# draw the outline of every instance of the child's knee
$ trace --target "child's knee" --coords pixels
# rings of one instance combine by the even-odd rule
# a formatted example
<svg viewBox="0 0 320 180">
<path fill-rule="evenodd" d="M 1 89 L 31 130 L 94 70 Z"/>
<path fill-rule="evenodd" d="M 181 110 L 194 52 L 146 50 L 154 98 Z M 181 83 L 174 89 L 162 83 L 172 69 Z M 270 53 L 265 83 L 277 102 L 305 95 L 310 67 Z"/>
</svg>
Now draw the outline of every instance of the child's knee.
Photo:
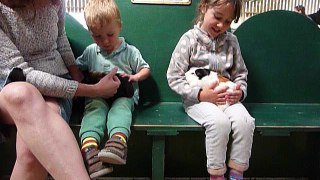
<svg viewBox="0 0 320 180">
<path fill-rule="evenodd" d="M 231 125 L 231 123 L 227 116 L 223 115 L 219 116 L 211 116 L 213 117 L 208 116 L 206 122 L 205 120 L 204 127 L 207 129 L 213 129 L 211 128 L 218 129 L 230 129 Z"/>
<path fill-rule="evenodd" d="M 235 120 L 234 119 L 233 125 L 233 129 L 241 130 L 245 132 L 253 132 L 255 128 L 255 119 L 249 115 L 244 115 L 242 116 L 238 116 L 239 118 Z"/>
</svg>

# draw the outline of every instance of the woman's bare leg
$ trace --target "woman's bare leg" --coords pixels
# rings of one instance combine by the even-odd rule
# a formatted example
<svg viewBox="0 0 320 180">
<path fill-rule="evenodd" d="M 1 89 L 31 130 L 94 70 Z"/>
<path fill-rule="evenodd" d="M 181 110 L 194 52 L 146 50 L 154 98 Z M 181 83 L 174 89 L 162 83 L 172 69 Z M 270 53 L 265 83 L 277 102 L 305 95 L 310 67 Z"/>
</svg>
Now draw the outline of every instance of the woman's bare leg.
<svg viewBox="0 0 320 180">
<path fill-rule="evenodd" d="M 16 161 L 20 162 L 16 162 L 12 173 L 11 178 L 13 180 L 17 179 L 18 180 L 22 179 L 29 180 L 27 179 L 33 180 L 37 180 L 37 179 L 41 180 L 46 178 L 48 174 L 46 170 L 40 163 L 37 159 L 30 151 L 26 145 L 24 143 L 21 138 L 19 134 L 17 133 L 16 147 L 17 151 L 17 156 L 18 156 Z M 48 98 L 47 97 L 46 102 L 50 108 L 54 110 L 57 114 L 60 111 L 58 103 L 53 99 L 55 98 Z"/>
<path fill-rule="evenodd" d="M 20 179 L 29 180 L 43 180 L 47 177 L 47 173 L 46 169 L 42 166 L 35 156 L 31 153 L 27 146 L 25 145 L 20 136 L 17 132 L 16 145 L 17 157 L 13 171 L 11 177 L 12 180 L 22 180 Z"/>
<path fill-rule="evenodd" d="M 14 123 L 21 139 L 48 172 L 52 175 L 54 179 L 89 179 L 89 177 L 84 166 L 77 142 L 70 128 L 60 115 L 54 111 L 47 105 L 42 96 L 35 87 L 27 83 L 18 82 L 7 85 L 0 93 L 0 101 L 1 115 L 5 118 L 7 123 Z M 18 163 L 24 159 L 15 161 Z"/>
</svg>

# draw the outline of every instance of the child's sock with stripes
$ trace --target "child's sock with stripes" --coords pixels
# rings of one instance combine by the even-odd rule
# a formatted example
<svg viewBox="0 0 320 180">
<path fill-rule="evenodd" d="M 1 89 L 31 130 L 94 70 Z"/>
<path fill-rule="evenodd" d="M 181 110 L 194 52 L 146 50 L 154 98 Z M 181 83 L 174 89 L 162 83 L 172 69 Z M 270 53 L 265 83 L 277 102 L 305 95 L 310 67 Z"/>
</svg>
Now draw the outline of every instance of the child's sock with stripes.
<svg viewBox="0 0 320 180">
<path fill-rule="evenodd" d="M 91 137 L 87 137 L 89 138 L 85 138 L 82 143 L 81 152 L 84 153 L 88 151 L 88 150 L 92 148 L 96 148 L 96 149 L 98 148 L 98 144 L 96 139 Z"/>
<path fill-rule="evenodd" d="M 122 134 L 124 133 L 118 132 L 114 134 L 113 133 L 112 137 L 117 137 L 126 144 L 127 143 L 127 139 L 126 135 Z"/>
</svg>

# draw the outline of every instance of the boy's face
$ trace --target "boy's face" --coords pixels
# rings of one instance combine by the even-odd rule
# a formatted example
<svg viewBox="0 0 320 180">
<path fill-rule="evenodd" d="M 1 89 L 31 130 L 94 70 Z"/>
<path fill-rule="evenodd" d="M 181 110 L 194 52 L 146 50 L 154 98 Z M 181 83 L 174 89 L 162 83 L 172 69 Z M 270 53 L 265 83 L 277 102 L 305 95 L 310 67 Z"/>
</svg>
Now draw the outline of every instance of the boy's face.
<svg viewBox="0 0 320 180">
<path fill-rule="evenodd" d="M 101 26 L 94 27 L 90 28 L 90 31 L 93 38 L 97 45 L 104 50 L 109 54 L 111 53 L 118 48 L 121 42 L 120 43 L 119 37 L 118 39 L 121 29 L 121 25 L 119 22 L 115 21 L 112 21 L 108 23 L 105 23 Z"/>
<path fill-rule="evenodd" d="M 214 38 L 223 33 L 229 28 L 232 22 L 235 18 L 235 11 L 233 5 L 234 4 L 228 3 L 227 4 L 223 4 L 219 6 L 209 7 L 203 8 L 202 11 L 204 14 L 204 19 L 201 28 L 209 34 L 209 36 Z"/>
</svg>

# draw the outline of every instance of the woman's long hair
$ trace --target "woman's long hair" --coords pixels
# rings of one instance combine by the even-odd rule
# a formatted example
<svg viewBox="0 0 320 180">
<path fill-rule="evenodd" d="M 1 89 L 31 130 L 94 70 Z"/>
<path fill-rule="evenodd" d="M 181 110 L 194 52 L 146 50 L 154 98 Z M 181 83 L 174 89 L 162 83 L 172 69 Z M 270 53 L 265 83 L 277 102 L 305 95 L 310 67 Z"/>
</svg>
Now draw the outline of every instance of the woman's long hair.
<svg viewBox="0 0 320 180">
<path fill-rule="evenodd" d="M 27 6 L 31 4 L 34 9 L 38 9 L 46 6 L 51 3 L 56 5 L 60 5 L 58 4 L 61 3 L 62 0 L 0 0 L 0 2 L 12 8 L 19 7 Z"/>
<path fill-rule="evenodd" d="M 30 0 L 32 4 L 32 6 L 33 6 L 35 10 L 37 10 L 41 8 L 46 6 L 51 3 L 55 5 L 60 5 L 58 4 L 62 3 L 62 0 Z M 21 0 L 23 1 L 25 0 Z"/>
</svg>

